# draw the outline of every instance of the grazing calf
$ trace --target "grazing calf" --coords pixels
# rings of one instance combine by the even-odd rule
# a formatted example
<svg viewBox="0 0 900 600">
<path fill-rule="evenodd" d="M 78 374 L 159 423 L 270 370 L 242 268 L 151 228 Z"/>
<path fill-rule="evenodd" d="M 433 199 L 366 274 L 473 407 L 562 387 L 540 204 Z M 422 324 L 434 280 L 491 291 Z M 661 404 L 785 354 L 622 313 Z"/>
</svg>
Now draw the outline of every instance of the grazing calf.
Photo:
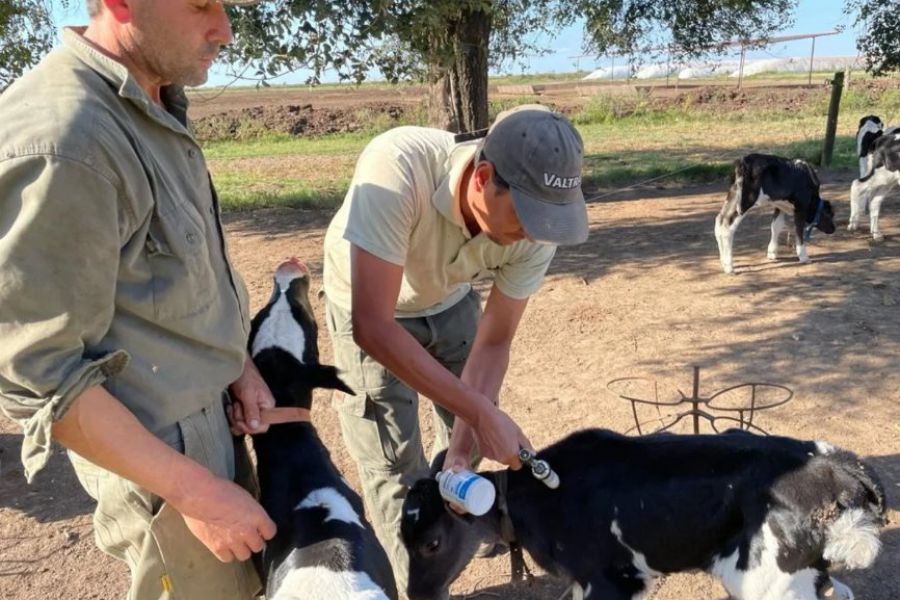
<svg viewBox="0 0 900 600">
<path fill-rule="evenodd" d="M 900 131 L 900 127 L 893 127 L 884 132 L 884 122 L 877 115 L 868 115 L 860 119 L 857 135 L 857 147 L 859 163 L 860 178 L 865 177 L 872 169 L 872 152 L 875 141 L 884 134 L 889 135 Z"/>
<path fill-rule="evenodd" d="M 900 183 L 900 131 L 879 136 L 874 142 L 871 151 L 871 169 L 866 175 L 852 182 L 850 195 L 851 213 L 848 226 L 850 231 L 858 229 L 861 218 L 868 208 L 870 219 L 870 231 L 874 241 L 881 241 L 884 237 L 879 228 L 879 219 L 882 202 L 889 192 L 898 190 Z"/>
<path fill-rule="evenodd" d="M 396 586 L 387 556 L 365 518 L 361 499 L 340 476 L 309 419 L 313 388 L 322 387 L 353 393 L 337 375 L 335 367 L 321 365 L 318 358 L 317 327 L 308 297 L 309 270 L 295 258 L 280 265 L 276 271 L 272 299 L 252 320 L 249 348 L 252 358 L 276 399 L 276 411 L 284 408 L 306 419 L 271 425 L 266 433 L 254 435 L 253 442 L 257 457 L 262 504 L 277 526 L 277 533 L 262 553 L 262 569 L 266 584 L 266 597 L 270 600 L 393 600 L 397 598 Z"/>
<path fill-rule="evenodd" d="M 751 154 L 735 161 L 735 177 L 722 208 L 716 218 L 715 233 L 718 245 L 721 265 L 726 273 L 733 273 L 733 241 L 736 230 L 748 211 L 757 206 L 774 208 L 770 239 L 767 255 L 770 260 L 776 260 L 779 238 L 786 225 L 786 219 L 788 212 L 793 216 L 796 236 L 796 252 L 801 263 L 808 262 L 807 243 L 813 229 L 817 228 L 827 234 L 834 233 L 833 210 L 830 202 L 822 199 L 819 194 L 819 181 L 815 172 L 809 164 L 799 159 L 791 160 L 771 155 Z"/>
<path fill-rule="evenodd" d="M 446 598 L 448 587 L 465 568 L 481 541 L 494 542 L 506 531 L 505 539 L 517 541 L 543 569 L 580 586 L 586 600 L 640 600 L 652 589 L 655 578 L 669 573 L 703 570 L 717 577 L 735 600 L 818 600 L 830 586 L 844 600 L 854 597 L 848 587 L 828 576 L 829 567 L 865 568 L 871 566 L 880 550 L 879 529 L 885 522 L 885 492 L 869 469 L 855 455 L 823 443 L 755 435 L 735 429 L 720 435 L 691 436 L 663 434 L 631 438 L 600 429 L 577 432 L 539 453 L 559 475 L 561 486 L 552 491 L 524 470 L 481 473 L 495 483 L 499 497 L 489 512 L 478 518 L 446 509 L 434 478 L 418 480 L 404 502 L 401 532 L 410 556 L 409 597 L 413 600 Z"/>
</svg>

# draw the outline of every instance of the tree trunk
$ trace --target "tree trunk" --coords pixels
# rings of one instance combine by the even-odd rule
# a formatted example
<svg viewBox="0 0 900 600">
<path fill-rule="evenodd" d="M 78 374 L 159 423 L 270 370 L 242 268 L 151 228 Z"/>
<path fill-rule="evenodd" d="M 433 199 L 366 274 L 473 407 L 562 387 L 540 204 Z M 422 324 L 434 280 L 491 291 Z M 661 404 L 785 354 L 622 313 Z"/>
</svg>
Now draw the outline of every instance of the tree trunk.
<svg viewBox="0 0 900 600">
<path fill-rule="evenodd" d="M 488 51 L 491 29 L 491 13 L 479 9 L 473 10 L 462 9 L 457 19 L 447 24 L 448 38 L 452 42 L 453 55 L 446 64 L 432 66 L 431 71 L 429 96 L 427 102 L 428 115 L 431 126 L 458 132 L 471 131 L 488 127 Z M 432 56 L 441 56 L 441 52 L 435 52 Z"/>
<path fill-rule="evenodd" d="M 451 104 L 451 78 L 448 72 L 438 75 L 431 76 L 427 79 L 430 83 L 428 94 L 426 98 L 426 109 L 429 126 L 459 133 L 460 128 Z"/>
<path fill-rule="evenodd" d="M 454 56 L 454 67 L 451 73 L 451 95 L 461 131 L 471 131 L 488 127 L 488 51 L 491 29 L 491 14 L 480 9 L 475 10 L 463 10 L 455 27 Z"/>
</svg>

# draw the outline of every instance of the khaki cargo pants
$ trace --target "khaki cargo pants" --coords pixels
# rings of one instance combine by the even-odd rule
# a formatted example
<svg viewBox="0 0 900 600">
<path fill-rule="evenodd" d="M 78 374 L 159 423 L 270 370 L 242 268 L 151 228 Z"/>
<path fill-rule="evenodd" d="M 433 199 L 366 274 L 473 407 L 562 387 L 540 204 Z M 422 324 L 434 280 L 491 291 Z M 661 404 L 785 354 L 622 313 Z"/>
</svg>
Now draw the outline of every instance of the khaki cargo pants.
<svg viewBox="0 0 900 600">
<path fill-rule="evenodd" d="M 368 508 L 368 515 L 391 561 L 399 590 L 405 595 L 408 578 L 408 557 L 400 537 L 400 520 L 403 502 L 412 481 L 427 474 L 429 466 L 425 459 L 418 416 L 418 394 L 355 345 L 350 314 L 332 303 L 326 298 L 326 321 L 332 341 L 335 365 L 341 370 L 341 376 L 355 392 L 357 396 L 335 393 L 334 404 L 339 416 L 344 441 L 350 455 L 356 462 Z M 481 311 L 480 296 L 473 290 L 455 305 L 441 313 L 427 317 L 398 319 L 399 323 L 438 361 L 457 376 L 461 374 L 475 337 Z M 453 414 L 432 403 L 435 438 L 431 456 L 447 447 Z"/>
<path fill-rule="evenodd" d="M 98 503 L 94 515 L 95 542 L 103 551 L 127 563 L 131 572 L 131 586 L 127 595 L 127 600 L 246 600 L 255 598 L 262 588 L 251 561 L 222 563 L 191 534 L 180 515 L 160 498 L 129 481 L 99 467 L 70 451 L 69 455 L 82 486 Z M 166 443 L 208 468 L 216 475 L 234 480 L 254 493 L 253 476 L 245 446 L 241 440 L 233 441 L 222 405 L 215 403 L 209 407 L 184 419 L 162 437 Z M 240 476 L 235 478 L 236 466 Z"/>
</svg>

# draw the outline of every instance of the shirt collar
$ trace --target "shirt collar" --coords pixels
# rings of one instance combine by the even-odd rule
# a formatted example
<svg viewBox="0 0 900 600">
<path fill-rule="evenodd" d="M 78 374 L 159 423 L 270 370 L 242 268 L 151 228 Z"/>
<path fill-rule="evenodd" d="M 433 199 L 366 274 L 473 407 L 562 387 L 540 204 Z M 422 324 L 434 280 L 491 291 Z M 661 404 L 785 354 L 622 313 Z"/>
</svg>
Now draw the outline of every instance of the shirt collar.
<svg viewBox="0 0 900 600">
<path fill-rule="evenodd" d="M 446 174 L 439 184 L 432 196 L 432 204 L 445 218 L 460 227 L 467 239 L 472 237 L 465 224 L 459 203 L 461 179 L 467 168 L 472 162 L 479 146 L 479 139 L 453 145 L 449 153 L 446 164 L 448 168 Z"/>
<path fill-rule="evenodd" d="M 187 101 L 182 88 L 175 86 L 166 86 L 161 89 L 161 97 L 168 110 L 153 102 L 131 74 L 126 66 L 105 54 L 83 36 L 86 26 L 63 28 L 62 39 L 64 47 L 88 67 L 97 73 L 119 91 L 119 96 L 130 100 L 150 116 L 161 123 L 182 133 L 188 132 L 186 119 Z"/>
</svg>

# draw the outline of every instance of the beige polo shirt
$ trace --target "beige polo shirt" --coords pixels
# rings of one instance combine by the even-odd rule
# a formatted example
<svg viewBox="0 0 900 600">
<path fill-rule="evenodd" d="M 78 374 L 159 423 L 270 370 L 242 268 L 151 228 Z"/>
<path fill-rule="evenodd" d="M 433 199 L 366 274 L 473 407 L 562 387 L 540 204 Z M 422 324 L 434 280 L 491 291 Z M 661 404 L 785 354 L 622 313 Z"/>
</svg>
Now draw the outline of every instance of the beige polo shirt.
<svg viewBox="0 0 900 600">
<path fill-rule="evenodd" d="M 482 233 L 472 237 L 466 227 L 457 201 L 462 175 L 474 157 L 478 141 L 455 144 L 453 134 L 440 130 L 417 127 L 398 127 L 378 136 L 364 149 L 358 161 L 351 185 L 341 207 L 331 222 L 325 237 L 324 288 L 329 300 L 346 310 L 351 309 L 350 248 L 352 244 L 384 260 L 403 267 L 404 271 L 396 312 L 398 318 L 424 316 L 438 313 L 452 306 L 466 294 L 475 280 L 490 278 L 502 293 L 514 298 L 526 298 L 539 289 L 556 247 L 523 240 L 507 246 L 496 244 Z"/>
<path fill-rule="evenodd" d="M 100 53 L 75 30 L 64 30 L 63 44 L 0 96 L 0 285 L 0 409 L 24 428 L 22 458 L 29 478 L 45 464 L 50 446 L 50 428 L 84 389 L 100 383 L 123 402 L 152 433 L 170 431 L 176 422 L 221 399 L 223 390 L 241 374 L 249 328 L 247 292 L 242 281 L 229 264 L 215 198 L 203 154 L 185 123 L 186 102 L 179 90 L 166 90 L 167 110 L 151 102 L 123 65 Z"/>
</svg>

